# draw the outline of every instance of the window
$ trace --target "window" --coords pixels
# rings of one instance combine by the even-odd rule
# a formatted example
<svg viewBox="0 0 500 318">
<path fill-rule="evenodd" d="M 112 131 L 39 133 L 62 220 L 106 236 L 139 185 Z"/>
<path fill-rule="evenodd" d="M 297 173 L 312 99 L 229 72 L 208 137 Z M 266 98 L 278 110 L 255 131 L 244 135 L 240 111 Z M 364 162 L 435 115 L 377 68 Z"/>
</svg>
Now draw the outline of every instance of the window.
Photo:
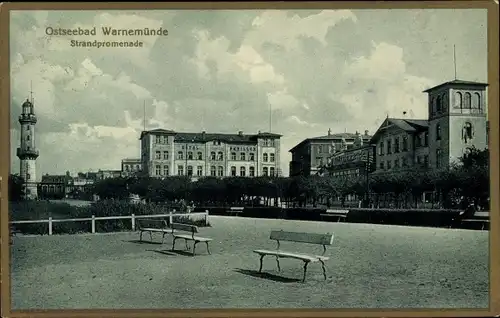
<svg viewBox="0 0 500 318">
<path fill-rule="evenodd" d="M 380 169 L 383 170 L 384 170 L 384 163 L 382 160 L 379 164 Z"/>
<path fill-rule="evenodd" d="M 135 168 L 136 171 L 139 171 L 140 169 L 140 165 L 136 165 Z"/>
<path fill-rule="evenodd" d="M 215 152 L 211 152 L 210 159 L 212 160 L 216 160 L 216 153 Z"/>
<path fill-rule="evenodd" d="M 164 160 L 168 160 L 169 158 L 169 152 L 167 151 L 163 151 L 163 158 Z"/>
<path fill-rule="evenodd" d="M 437 124 L 436 127 L 436 140 L 441 140 L 441 128 L 440 124 Z"/>
<path fill-rule="evenodd" d="M 407 160 L 408 159 L 404 157 L 403 159 L 402 157 L 402 167 L 405 168 L 408 166 Z"/>
<path fill-rule="evenodd" d="M 391 154 L 392 152 L 391 145 L 391 141 L 389 138 L 386 142 L 386 152 L 387 154 Z"/>
<path fill-rule="evenodd" d="M 400 148 L 399 139 L 398 137 L 395 138 L 394 147 L 394 151 L 395 153 L 399 153 L 400 152 Z"/>
<path fill-rule="evenodd" d="M 155 154 L 155 159 L 161 159 L 161 152 L 160 151 L 156 151 Z"/>
<path fill-rule="evenodd" d="M 475 94 L 474 92 L 472 103 L 472 108 L 479 109 L 481 109 L 481 98 L 480 94 L 476 92 Z"/>
<path fill-rule="evenodd" d="M 180 176 L 184 175 L 184 169 L 183 165 L 178 165 L 178 175 Z"/>
<path fill-rule="evenodd" d="M 157 175 L 161 175 L 161 167 L 160 165 L 156 165 L 155 170 L 155 174 Z"/>
<path fill-rule="evenodd" d="M 202 152 L 197 152 L 197 160 L 203 160 L 203 157 Z"/>
<path fill-rule="evenodd" d="M 264 162 L 268 162 L 268 155 L 269 154 L 265 153 L 263 155 L 263 160 Z"/>
<path fill-rule="evenodd" d="M 272 153 L 270 155 L 270 162 L 275 162 L 275 155 L 276 154 Z"/>
<path fill-rule="evenodd" d="M 379 147 L 379 155 L 384 155 L 383 142 L 380 142 Z"/>
<path fill-rule="evenodd" d="M 210 175 L 212 176 L 216 176 L 216 168 L 215 166 L 211 166 L 210 169 Z"/>
<path fill-rule="evenodd" d="M 236 159 L 236 153 L 235 152 L 231 152 L 231 160 L 235 161 Z"/>
<path fill-rule="evenodd" d="M 129 172 L 127 171 L 129 171 L 129 166 L 127 165 L 125 165 L 125 171 Z"/>
<path fill-rule="evenodd" d="M 423 146 L 427 147 L 428 145 L 428 139 L 429 135 L 428 131 L 425 131 L 424 135 L 424 139 Z"/>
<path fill-rule="evenodd" d="M 390 170 L 391 168 L 391 161 L 387 161 L 387 169 Z"/>
<path fill-rule="evenodd" d="M 255 175 L 255 167 L 249 167 L 249 175 L 250 177 L 254 177 Z"/>
<path fill-rule="evenodd" d="M 161 144 L 161 137 L 160 139 L 161 136 L 156 135 L 155 138 L 155 143 L 159 144 L 160 142 Z"/>
<path fill-rule="evenodd" d="M 428 155 L 424 155 L 424 160 L 423 164 L 424 162 L 424 167 L 428 167 L 429 163 L 429 160 Z"/>
<path fill-rule="evenodd" d="M 26 175 L 26 179 L 29 180 L 31 179 L 31 177 L 29 173 Z"/>
<path fill-rule="evenodd" d="M 197 176 L 203 176 L 203 166 L 198 166 L 197 169 Z"/>
<path fill-rule="evenodd" d="M 318 148 L 318 153 L 322 153 L 322 149 L 323 151 L 322 146 L 323 145 L 319 145 Z"/>
<path fill-rule="evenodd" d="M 400 164 L 399 159 L 395 159 L 394 162 L 394 168 L 396 168 L 396 169 L 400 167 L 399 164 Z"/>
<path fill-rule="evenodd" d="M 456 92 L 454 95 L 454 108 L 459 108 L 461 109 L 463 107 L 462 102 L 462 94 L 460 92 Z"/>
<path fill-rule="evenodd" d="M 193 152 L 191 151 L 189 151 L 187 157 L 188 160 L 192 160 L 193 158 Z"/>
<path fill-rule="evenodd" d="M 241 154 L 240 152 L 240 160 L 242 161 L 246 161 L 246 155 L 243 151 Z"/>
<path fill-rule="evenodd" d="M 237 167 L 233 166 L 231 168 L 231 176 L 236 176 L 236 168 Z"/>
<path fill-rule="evenodd" d="M 464 101 L 464 108 L 466 109 L 470 109 L 471 107 L 471 95 L 468 91 L 466 94 L 465 92 Z"/>
<path fill-rule="evenodd" d="M 249 159 L 250 161 L 254 161 L 255 159 L 255 154 L 254 153 L 250 153 L 249 155 Z"/>
<path fill-rule="evenodd" d="M 189 177 L 193 176 L 193 167 L 191 166 L 187 166 L 187 174 Z"/>
<path fill-rule="evenodd" d="M 421 157 L 422 156 L 418 156 L 417 155 L 416 160 L 417 165 L 421 165 L 422 162 Z"/>
<path fill-rule="evenodd" d="M 274 167 L 270 167 L 269 172 L 270 176 L 275 176 L 275 168 Z"/>
<path fill-rule="evenodd" d="M 440 96 L 439 95 L 436 99 L 436 112 L 439 113 L 442 111 L 442 100 Z"/>
<path fill-rule="evenodd" d="M 180 150 L 177 154 L 177 159 L 179 160 L 183 160 L 183 152 L 181 151 Z"/>
<path fill-rule="evenodd" d="M 221 161 L 222 161 L 224 157 L 223 152 L 218 152 L 218 160 Z"/>
<path fill-rule="evenodd" d="M 26 126 L 26 130 L 29 131 L 30 130 L 30 126 L 28 126 L 30 125 Z"/>
<path fill-rule="evenodd" d="M 466 143 L 473 138 L 473 128 L 471 123 L 470 122 L 466 122 L 462 130 L 462 138 L 464 141 Z"/>
<path fill-rule="evenodd" d="M 408 151 L 408 136 L 405 135 L 402 140 L 402 151 L 404 152 Z"/>
<path fill-rule="evenodd" d="M 440 168 L 441 166 L 441 149 L 437 149 L 436 152 L 436 168 Z"/>
<path fill-rule="evenodd" d="M 224 168 L 221 166 L 219 166 L 218 169 L 218 176 L 220 177 L 224 176 Z"/>
<path fill-rule="evenodd" d="M 169 174 L 169 167 L 168 165 L 164 165 L 163 168 L 163 175 L 168 176 Z"/>
<path fill-rule="evenodd" d="M 240 167 L 240 176 L 245 177 L 246 175 L 246 168 L 244 167 Z"/>
<path fill-rule="evenodd" d="M 268 169 L 269 168 L 265 167 L 263 169 L 263 176 L 268 176 Z"/>
</svg>

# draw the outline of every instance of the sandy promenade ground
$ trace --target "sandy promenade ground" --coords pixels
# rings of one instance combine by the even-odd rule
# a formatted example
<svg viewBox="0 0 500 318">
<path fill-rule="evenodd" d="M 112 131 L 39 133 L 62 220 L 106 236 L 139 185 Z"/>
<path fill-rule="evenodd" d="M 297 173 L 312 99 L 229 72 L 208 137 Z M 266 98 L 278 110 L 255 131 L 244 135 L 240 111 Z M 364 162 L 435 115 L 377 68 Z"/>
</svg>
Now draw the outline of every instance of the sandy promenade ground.
<svg viewBox="0 0 500 318">
<path fill-rule="evenodd" d="M 132 308 L 488 308 L 489 269 L 488 252 L 488 232 L 452 229 L 407 227 L 364 224 L 331 223 L 210 216 L 211 228 L 200 228 L 200 235 L 215 239 L 210 246 L 212 255 L 206 254 L 204 245 L 198 244 L 196 257 L 170 252 L 171 238 L 164 244 L 137 243 L 138 233 L 93 234 L 15 237 L 12 247 L 12 309 Z M 327 281 L 323 280 L 320 264 L 309 264 L 307 282 L 301 283 L 302 261 L 281 259 L 282 272 L 278 272 L 274 258 L 263 259 L 265 275 L 258 275 L 259 259 L 251 250 L 261 248 L 275 248 L 275 242 L 268 239 L 272 229 L 325 233 L 332 231 L 335 235 L 334 244 L 326 253 L 332 257 L 327 264 Z M 300 252 L 321 252 L 321 246 L 282 242 L 282 249 Z M 153 236 L 159 243 L 161 236 Z"/>
</svg>

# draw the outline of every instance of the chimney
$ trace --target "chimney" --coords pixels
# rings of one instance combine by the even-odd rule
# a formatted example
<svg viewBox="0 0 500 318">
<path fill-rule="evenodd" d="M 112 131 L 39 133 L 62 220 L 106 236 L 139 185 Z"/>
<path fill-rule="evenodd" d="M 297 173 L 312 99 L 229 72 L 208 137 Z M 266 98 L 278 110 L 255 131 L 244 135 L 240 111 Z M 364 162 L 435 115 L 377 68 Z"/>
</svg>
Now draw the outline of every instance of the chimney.
<svg viewBox="0 0 500 318">
<path fill-rule="evenodd" d="M 366 130 L 365 131 L 365 136 L 368 136 L 368 132 L 370 131 Z"/>
<path fill-rule="evenodd" d="M 328 132 L 328 136 L 331 136 L 331 130 L 329 127 Z"/>
<path fill-rule="evenodd" d="M 261 134 L 261 131 L 259 129 L 258 134 Z"/>
<path fill-rule="evenodd" d="M 238 135 L 241 136 L 243 136 L 243 131 L 238 131 Z"/>
</svg>

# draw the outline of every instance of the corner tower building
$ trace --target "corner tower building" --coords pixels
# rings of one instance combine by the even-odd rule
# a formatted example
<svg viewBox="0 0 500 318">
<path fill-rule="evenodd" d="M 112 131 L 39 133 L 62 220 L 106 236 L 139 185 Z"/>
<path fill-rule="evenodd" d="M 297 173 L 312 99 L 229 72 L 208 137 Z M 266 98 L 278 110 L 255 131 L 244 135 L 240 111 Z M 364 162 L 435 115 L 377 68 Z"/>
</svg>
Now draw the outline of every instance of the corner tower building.
<svg viewBox="0 0 500 318">
<path fill-rule="evenodd" d="M 26 100 L 22 106 L 22 112 L 19 118 L 19 122 L 21 125 L 21 134 L 20 147 L 17 148 L 17 155 L 20 160 L 20 175 L 24 182 L 23 186 L 26 199 L 37 199 L 36 166 L 36 160 L 39 156 L 39 152 L 36 148 L 35 137 L 35 126 L 37 122 L 37 119 L 34 113 L 34 106 L 32 101 Z"/>
</svg>

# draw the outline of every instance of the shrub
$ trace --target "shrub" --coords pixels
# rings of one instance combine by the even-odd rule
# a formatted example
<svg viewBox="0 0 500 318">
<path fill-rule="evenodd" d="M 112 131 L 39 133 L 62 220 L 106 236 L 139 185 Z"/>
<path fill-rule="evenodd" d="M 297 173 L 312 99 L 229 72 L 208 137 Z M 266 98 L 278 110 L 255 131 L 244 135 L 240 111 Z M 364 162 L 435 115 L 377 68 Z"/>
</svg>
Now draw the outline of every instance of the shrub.
<svg viewBox="0 0 500 318">
<path fill-rule="evenodd" d="M 371 223 L 380 224 L 409 225 L 432 226 L 446 226 L 451 224 L 461 211 L 460 210 L 446 209 L 380 209 L 359 208 L 355 209 L 350 209 L 347 218 L 347 222 Z"/>
</svg>

